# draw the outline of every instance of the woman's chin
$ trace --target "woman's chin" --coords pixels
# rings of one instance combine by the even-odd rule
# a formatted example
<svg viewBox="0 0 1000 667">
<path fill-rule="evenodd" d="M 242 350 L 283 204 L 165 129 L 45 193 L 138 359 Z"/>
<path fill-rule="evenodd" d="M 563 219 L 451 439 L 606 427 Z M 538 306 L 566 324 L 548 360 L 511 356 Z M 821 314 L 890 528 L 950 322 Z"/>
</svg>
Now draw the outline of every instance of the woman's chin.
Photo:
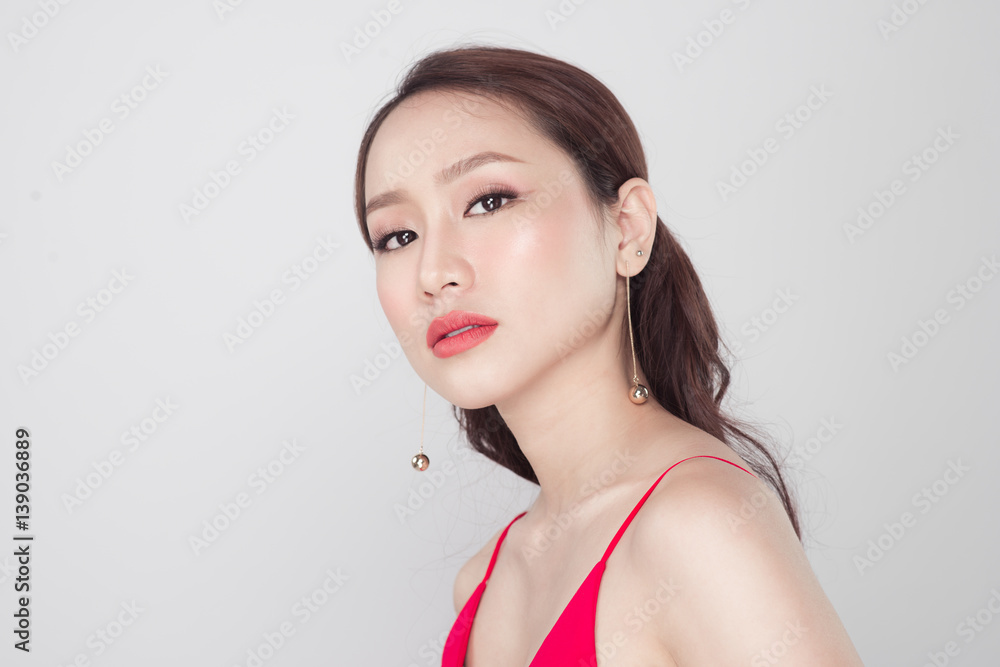
<svg viewBox="0 0 1000 667">
<path fill-rule="evenodd" d="M 479 382 L 480 388 L 464 385 L 452 385 L 442 386 L 439 391 L 435 386 L 428 383 L 431 388 L 443 398 L 458 408 L 469 410 L 485 408 L 495 404 L 501 396 L 496 388 L 495 383 Z"/>
<path fill-rule="evenodd" d="M 451 396 L 442 395 L 444 398 L 457 407 L 467 410 L 481 409 L 495 404 L 497 395 L 491 392 L 489 394 L 477 393 L 471 393 L 466 391 L 458 392 Z"/>
</svg>

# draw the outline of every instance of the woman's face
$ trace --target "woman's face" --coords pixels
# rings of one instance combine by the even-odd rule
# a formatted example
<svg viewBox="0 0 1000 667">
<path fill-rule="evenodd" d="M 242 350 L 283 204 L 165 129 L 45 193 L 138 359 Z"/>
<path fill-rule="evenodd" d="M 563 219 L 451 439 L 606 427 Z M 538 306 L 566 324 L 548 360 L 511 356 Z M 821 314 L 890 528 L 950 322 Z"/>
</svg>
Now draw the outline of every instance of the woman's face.
<svg viewBox="0 0 1000 667">
<path fill-rule="evenodd" d="M 598 336 L 615 332 L 609 324 L 616 298 L 615 227 L 596 220 L 585 187 L 570 157 L 524 123 L 519 116 L 483 98 L 427 90 L 404 101 L 384 120 L 371 145 L 365 176 L 366 206 L 383 202 L 367 214 L 368 231 L 374 243 L 378 294 L 382 307 L 414 370 L 433 390 L 459 407 L 471 409 L 497 404 L 528 386 L 539 387 L 546 382 L 587 381 L 586 368 L 562 364 Z M 427 333 L 432 321 L 453 311 L 470 311 L 498 323 L 490 335 L 477 344 L 447 357 L 428 346 Z M 482 153 L 494 154 L 460 169 L 455 166 Z"/>
</svg>

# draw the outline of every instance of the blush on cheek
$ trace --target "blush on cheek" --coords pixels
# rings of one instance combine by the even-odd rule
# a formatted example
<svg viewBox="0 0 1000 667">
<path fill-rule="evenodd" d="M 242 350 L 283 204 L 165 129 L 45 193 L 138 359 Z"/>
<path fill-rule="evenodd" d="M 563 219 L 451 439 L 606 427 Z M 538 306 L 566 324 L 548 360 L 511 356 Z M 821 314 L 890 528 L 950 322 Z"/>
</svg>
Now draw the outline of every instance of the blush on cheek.
<svg viewBox="0 0 1000 667">
<path fill-rule="evenodd" d="M 404 300 L 399 289 L 391 288 L 383 280 L 377 280 L 376 289 L 380 304 L 392 328 L 396 332 L 397 337 L 401 334 L 401 330 L 405 328 L 406 317 Z"/>
<path fill-rule="evenodd" d="M 512 225 L 507 231 L 508 235 L 507 248 L 512 254 L 525 256 L 537 254 L 541 256 L 552 253 L 554 247 L 566 245 L 572 234 L 580 234 L 586 222 L 572 206 L 567 206 L 566 193 L 548 202 L 547 206 L 540 207 L 535 200 L 517 207 L 512 213 Z"/>
</svg>

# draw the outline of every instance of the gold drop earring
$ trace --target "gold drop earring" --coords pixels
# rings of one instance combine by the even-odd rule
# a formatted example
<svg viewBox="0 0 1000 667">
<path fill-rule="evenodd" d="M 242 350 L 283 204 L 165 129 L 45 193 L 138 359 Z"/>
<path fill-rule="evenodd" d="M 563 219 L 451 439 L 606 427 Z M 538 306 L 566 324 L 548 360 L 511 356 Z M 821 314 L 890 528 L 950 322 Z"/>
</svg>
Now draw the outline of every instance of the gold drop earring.
<svg viewBox="0 0 1000 667">
<path fill-rule="evenodd" d="M 630 293 L 629 284 L 630 280 L 627 259 L 626 262 L 626 280 L 627 302 L 627 310 L 629 326 L 629 332 L 633 363 L 633 385 L 629 393 L 629 398 L 633 403 L 638 405 L 645 403 L 649 395 L 648 388 L 638 382 L 636 361 L 631 318 L 630 297 Z M 642 250 L 638 250 L 636 254 L 642 256 Z"/>
<path fill-rule="evenodd" d="M 419 471 L 425 471 L 429 466 L 429 459 L 423 452 L 423 442 L 424 424 L 426 408 L 426 402 L 427 386 L 425 383 L 425 388 L 423 402 L 420 447 L 419 452 L 411 458 L 411 464 L 413 468 Z"/>
</svg>

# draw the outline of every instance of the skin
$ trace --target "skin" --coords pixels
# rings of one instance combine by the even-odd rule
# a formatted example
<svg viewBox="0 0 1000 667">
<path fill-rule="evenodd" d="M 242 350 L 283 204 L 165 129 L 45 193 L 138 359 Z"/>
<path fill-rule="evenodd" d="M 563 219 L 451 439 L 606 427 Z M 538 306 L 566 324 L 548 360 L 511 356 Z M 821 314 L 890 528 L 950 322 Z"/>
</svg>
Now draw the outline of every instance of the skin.
<svg viewBox="0 0 1000 667">
<path fill-rule="evenodd" d="M 366 220 L 373 240 L 394 229 L 408 230 L 375 258 L 378 295 L 385 314 L 415 371 L 434 391 L 456 405 L 469 409 L 495 405 L 539 478 L 540 492 L 525 516 L 509 529 L 475 618 L 465 663 L 476 667 L 528 665 L 558 617 L 639 499 L 665 469 L 685 457 L 708 453 L 750 469 L 727 445 L 672 415 L 652 400 L 637 406 L 628 401 L 633 359 L 620 327 L 626 315 L 625 277 L 642 271 L 656 232 L 656 200 L 644 179 L 629 178 L 618 190 L 618 201 L 600 216 L 591 206 L 585 185 L 569 155 L 530 128 L 518 114 L 485 98 L 427 90 L 406 100 L 387 117 L 372 143 L 365 175 L 366 204 L 389 190 L 401 191 L 396 202 L 371 212 Z M 660 481 L 608 559 L 597 608 L 598 665 L 772 665 L 780 654 L 780 665 L 861 665 L 861 661 L 811 569 L 779 501 L 764 483 L 731 465 L 711 459 L 695 459 L 679 465 Z M 429 321 L 454 309 L 476 312 L 499 322 L 493 335 L 475 347 L 444 359 L 435 357 L 425 341 Z M 455 607 L 459 611 L 483 577 L 500 531 L 460 569 L 455 585 Z M 434 179 L 444 168 L 481 151 L 496 151 L 522 161 L 484 163 L 446 184 Z M 468 202 L 484 187 L 499 183 L 515 191 L 517 198 Z"/>
</svg>

